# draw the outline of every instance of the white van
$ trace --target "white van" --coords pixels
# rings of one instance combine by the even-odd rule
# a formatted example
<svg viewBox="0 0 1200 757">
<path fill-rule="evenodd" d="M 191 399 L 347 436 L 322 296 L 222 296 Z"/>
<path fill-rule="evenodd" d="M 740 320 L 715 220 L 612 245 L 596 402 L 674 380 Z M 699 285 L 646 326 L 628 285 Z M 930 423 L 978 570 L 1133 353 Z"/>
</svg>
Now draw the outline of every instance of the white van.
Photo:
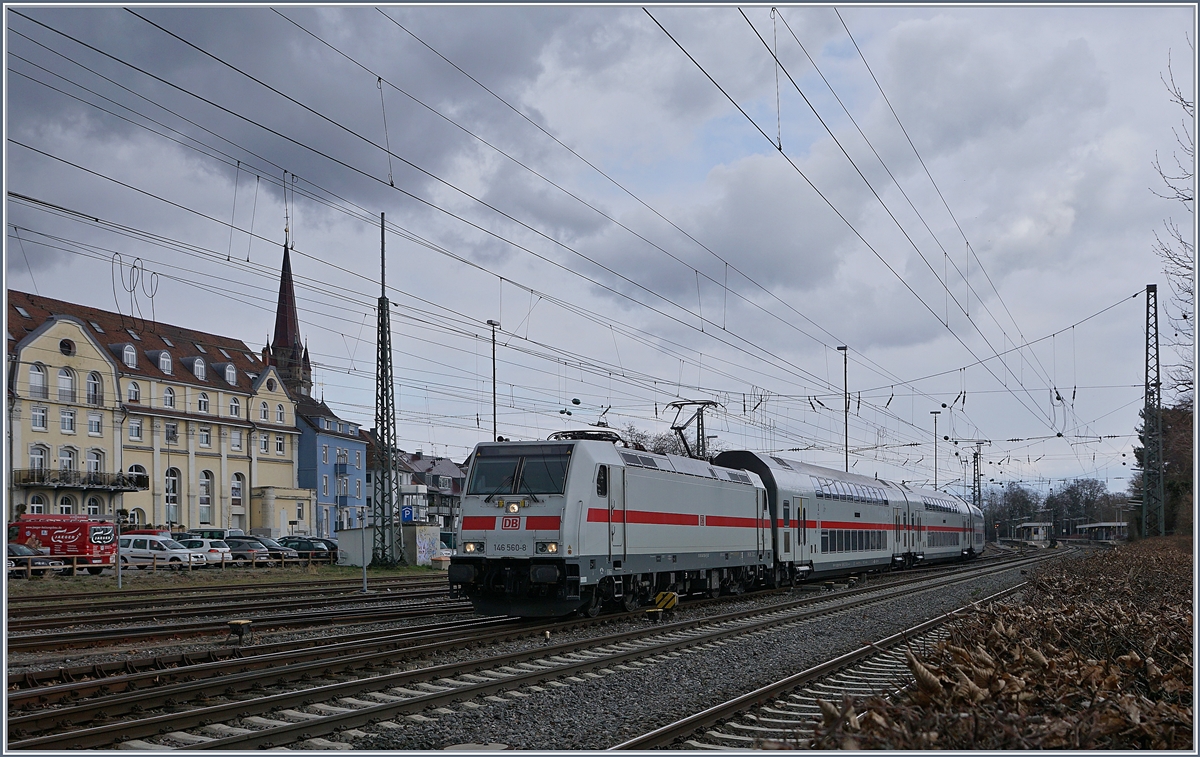
<svg viewBox="0 0 1200 757">
<path fill-rule="evenodd" d="M 184 568 L 205 567 L 207 560 L 203 554 L 191 551 L 168 536 L 154 535 L 122 536 L 119 540 L 119 554 L 123 566 L 134 565 L 140 570 L 148 566 L 158 569 L 166 568 L 179 570 Z"/>
</svg>

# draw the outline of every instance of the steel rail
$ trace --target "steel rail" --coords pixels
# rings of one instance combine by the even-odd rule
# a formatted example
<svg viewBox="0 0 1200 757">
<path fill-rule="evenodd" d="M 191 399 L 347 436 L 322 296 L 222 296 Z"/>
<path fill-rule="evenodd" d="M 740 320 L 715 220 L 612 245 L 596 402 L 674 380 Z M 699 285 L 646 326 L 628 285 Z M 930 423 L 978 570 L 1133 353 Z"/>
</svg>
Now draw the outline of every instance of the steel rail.
<svg viewBox="0 0 1200 757">
<path fill-rule="evenodd" d="M 718 724 L 754 707 L 779 698 L 783 694 L 828 676 L 850 665 L 856 664 L 896 645 L 909 640 L 964 614 L 979 605 L 994 601 L 1024 588 L 1027 581 L 944 614 L 835 658 L 712 707 L 609 748 L 609 751 L 651 749 L 670 745 L 701 729 Z"/>
<path fill-rule="evenodd" d="M 162 597 L 192 599 L 193 595 L 227 593 L 234 590 L 261 596 L 263 592 L 269 593 L 286 591 L 296 594 L 321 591 L 341 587 L 352 589 L 361 588 L 362 582 L 361 577 L 353 579 L 333 579 L 310 581 L 300 579 L 262 584 L 228 583 L 182 588 L 177 587 L 163 588 L 134 588 L 118 591 L 79 592 L 9 596 L 7 600 L 8 605 L 39 603 L 70 603 L 109 599 L 128 599 L 134 592 L 141 598 Z M 372 578 L 368 586 L 376 588 L 438 580 L 420 575 L 396 578 Z M 439 582 L 446 583 L 446 578 L 442 577 Z M 254 568 L 259 572 L 263 568 Z"/>
</svg>

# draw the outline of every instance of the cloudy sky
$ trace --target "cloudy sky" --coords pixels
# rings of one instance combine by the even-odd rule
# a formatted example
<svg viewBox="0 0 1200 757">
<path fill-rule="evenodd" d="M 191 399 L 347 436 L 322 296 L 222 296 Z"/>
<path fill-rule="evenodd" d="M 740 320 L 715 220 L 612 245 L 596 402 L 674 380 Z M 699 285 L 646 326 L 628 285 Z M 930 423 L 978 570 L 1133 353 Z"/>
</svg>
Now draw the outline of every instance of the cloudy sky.
<svg viewBox="0 0 1200 757">
<path fill-rule="evenodd" d="M 485 321 L 496 318 L 499 434 L 528 439 L 598 421 L 665 432 L 676 400 L 716 400 L 706 426 L 720 446 L 773 451 L 836 468 L 843 462 L 842 345 L 847 345 L 852 470 L 924 483 L 934 478 L 933 415 L 944 438 L 985 441 L 985 477 L 1047 489 L 1086 475 L 1125 489 L 1142 391 L 1146 283 L 1166 284 L 1151 246 L 1166 217 L 1192 225 L 1182 206 L 1156 197 L 1155 155 L 1169 162 L 1183 115 L 1160 82 L 1170 59 L 1183 90 L 1192 91 L 1193 7 L 834 8 L 528 7 L 30 8 L 7 11 L 6 268 L 8 287 L 240 338 L 259 350 L 271 330 L 286 222 L 290 227 L 302 331 L 313 354 L 315 391 L 346 418 L 373 426 L 376 303 L 379 295 L 379 213 L 384 212 L 400 445 L 460 458 L 491 433 L 491 333 Z M 937 450 L 939 484 L 961 492 L 965 446 L 942 441 Z"/>
</svg>

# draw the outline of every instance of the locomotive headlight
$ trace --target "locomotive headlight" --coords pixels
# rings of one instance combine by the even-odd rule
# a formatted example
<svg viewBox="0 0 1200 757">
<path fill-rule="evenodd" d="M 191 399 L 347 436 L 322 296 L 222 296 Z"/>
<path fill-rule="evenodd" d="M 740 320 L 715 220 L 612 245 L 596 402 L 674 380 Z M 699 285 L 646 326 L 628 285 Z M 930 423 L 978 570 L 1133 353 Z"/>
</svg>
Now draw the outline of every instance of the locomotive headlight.
<svg viewBox="0 0 1200 757">
<path fill-rule="evenodd" d="M 519 512 L 520 506 L 518 502 L 509 502 L 506 508 L 507 512 L 511 513 L 515 513 Z"/>
<path fill-rule="evenodd" d="M 469 554 L 474 553 L 482 553 L 485 549 L 484 543 L 480 542 L 465 542 L 463 546 L 464 552 Z"/>
<path fill-rule="evenodd" d="M 558 550 L 558 544 L 555 542 L 536 542 L 536 552 L 539 554 L 556 554 Z"/>
</svg>

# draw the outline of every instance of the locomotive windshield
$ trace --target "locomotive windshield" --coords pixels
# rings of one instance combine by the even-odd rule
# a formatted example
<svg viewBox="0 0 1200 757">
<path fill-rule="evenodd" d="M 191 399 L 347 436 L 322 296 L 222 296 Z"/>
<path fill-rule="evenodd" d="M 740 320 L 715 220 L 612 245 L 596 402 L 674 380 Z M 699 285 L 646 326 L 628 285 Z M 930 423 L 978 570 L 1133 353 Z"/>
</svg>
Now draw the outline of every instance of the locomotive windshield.
<svg viewBox="0 0 1200 757">
<path fill-rule="evenodd" d="M 480 447 L 477 452 L 466 494 L 485 495 L 489 498 L 496 495 L 525 494 L 561 494 L 564 489 L 567 468 L 570 460 L 571 445 L 521 445 L 500 447 Z"/>
</svg>

